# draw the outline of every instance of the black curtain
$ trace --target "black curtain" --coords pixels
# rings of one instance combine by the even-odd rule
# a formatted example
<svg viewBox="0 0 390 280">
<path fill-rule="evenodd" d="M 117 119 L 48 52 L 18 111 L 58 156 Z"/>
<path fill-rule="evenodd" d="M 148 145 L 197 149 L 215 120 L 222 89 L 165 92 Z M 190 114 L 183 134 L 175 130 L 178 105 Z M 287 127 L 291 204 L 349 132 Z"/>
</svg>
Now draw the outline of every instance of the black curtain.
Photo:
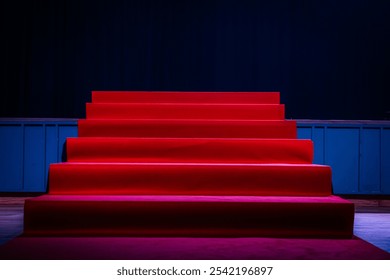
<svg viewBox="0 0 390 280">
<path fill-rule="evenodd" d="M 53 1 L 35 0 L 24 1 L 6 0 L 1 2 L 1 30 L 0 117 L 85 117 L 85 102 L 89 101 L 91 90 L 172 90 L 195 91 L 281 91 L 282 102 L 286 104 L 286 118 L 335 119 L 383 119 L 389 110 L 390 18 L 390 0 L 339 0 L 317 1 L 310 0 L 272 1 L 250 0 L 60 0 Z"/>
</svg>

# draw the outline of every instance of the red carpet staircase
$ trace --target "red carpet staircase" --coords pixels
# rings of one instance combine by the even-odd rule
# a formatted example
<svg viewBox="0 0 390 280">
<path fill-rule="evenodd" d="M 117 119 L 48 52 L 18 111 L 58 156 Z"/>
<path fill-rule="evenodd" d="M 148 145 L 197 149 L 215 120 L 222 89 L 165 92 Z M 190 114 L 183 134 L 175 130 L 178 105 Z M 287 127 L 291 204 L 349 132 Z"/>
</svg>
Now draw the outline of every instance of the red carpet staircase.
<svg viewBox="0 0 390 280">
<path fill-rule="evenodd" d="M 330 166 L 312 165 L 313 147 L 311 140 L 297 140 L 296 122 L 284 120 L 284 105 L 280 104 L 278 92 L 93 92 L 92 103 L 87 104 L 87 118 L 79 121 L 79 137 L 67 139 L 67 163 L 51 164 L 49 175 L 49 191 L 47 195 L 25 201 L 25 236 L 160 236 L 215 237 L 283 237 L 352 238 L 354 212 L 353 204 L 332 195 Z"/>
</svg>

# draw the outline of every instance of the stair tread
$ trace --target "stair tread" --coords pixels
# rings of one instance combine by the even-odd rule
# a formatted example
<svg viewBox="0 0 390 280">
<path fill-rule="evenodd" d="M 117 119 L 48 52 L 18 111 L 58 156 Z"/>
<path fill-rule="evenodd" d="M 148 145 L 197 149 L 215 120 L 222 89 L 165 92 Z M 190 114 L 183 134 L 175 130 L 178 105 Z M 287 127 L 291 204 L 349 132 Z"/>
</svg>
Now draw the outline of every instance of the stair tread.
<svg viewBox="0 0 390 280">
<path fill-rule="evenodd" d="M 296 120 L 248 120 L 226 119 L 179 119 L 175 118 L 167 119 L 143 118 L 135 119 L 123 119 L 119 118 L 117 119 L 79 119 L 79 123 L 102 123 L 113 124 L 117 123 L 120 125 L 139 123 L 140 124 L 162 124 L 177 123 L 189 125 L 206 124 L 253 124 L 261 126 L 270 126 L 290 124 L 296 124 Z M 231 138 L 243 138 L 241 137 L 228 137 Z"/>
<path fill-rule="evenodd" d="M 197 162 L 139 162 L 133 161 L 135 162 L 68 162 L 54 163 L 50 166 L 59 166 L 57 165 L 66 166 L 80 166 L 84 165 L 86 166 L 90 166 L 94 165 L 99 166 L 105 165 L 109 167 L 122 166 L 149 166 L 147 165 L 156 166 L 210 166 L 222 166 L 230 167 L 234 166 L 238 167 L 242 167 L 246 166 L 251 167 L 278 167 L 301 168 L 303 167 L 308 168 L 328 168 L 328 166 L 319 164 L 303 163 L 239 163 L 241 162 L 233 163 L 219 163 Z"/>
<path fill-rule="evenodd" d="M 205 196 L 197 195 L 199 196 L 171 195 L 101 195 L 53 195 L 48 194 L 26 200 L 27 203 L 42 201 L 89 201 L 102 202 L 106 201 L 108 202 L 112 201 L 125 202 L 192 202 L 229 203 L 299 203 L 330 204 L 346 204 L 353 205 L 353 203 L 349 201 L 334 195 L 324 196 L 312 196 L 308 197 L 302 196 Z"/>
</svg>

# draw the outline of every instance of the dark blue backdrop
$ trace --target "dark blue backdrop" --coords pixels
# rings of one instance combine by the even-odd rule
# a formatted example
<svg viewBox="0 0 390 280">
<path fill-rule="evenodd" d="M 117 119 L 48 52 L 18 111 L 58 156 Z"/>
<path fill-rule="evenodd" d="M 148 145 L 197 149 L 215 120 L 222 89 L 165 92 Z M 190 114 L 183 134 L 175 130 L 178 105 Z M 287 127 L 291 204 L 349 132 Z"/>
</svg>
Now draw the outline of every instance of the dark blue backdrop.
<svg viewBox="0 0 390 280">
<path fill-rule="evenodd" d="M 286 118 L 339 119 L 384 119 L 388 110 L 390 50 L 390 1 L 370 0 L 285 1 L 227 0 L 84 0 L 28 1 L 8 0 L 1 3 L 1 48 L 0 117 L 84 117 L 84 102 L 90 100 L 90 90 L 159 90 L 214 91 L 282 91 L 282 102 L 286 104 Z"/>
</svg>

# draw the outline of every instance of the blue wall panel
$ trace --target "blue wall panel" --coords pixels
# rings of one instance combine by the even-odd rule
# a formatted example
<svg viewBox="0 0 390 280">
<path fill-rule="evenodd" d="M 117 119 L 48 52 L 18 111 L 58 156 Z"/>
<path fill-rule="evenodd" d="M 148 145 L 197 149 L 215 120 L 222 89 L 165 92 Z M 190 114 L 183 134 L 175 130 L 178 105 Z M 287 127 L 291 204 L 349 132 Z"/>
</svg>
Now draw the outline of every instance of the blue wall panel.
<svg viewBox="0 0 390 280">
<path fill-rule="evenodd" d="M 313 129 L 313 134 L 312 132 L 313 138 L 312 138 L 314 145 L 314 158 L 313 162 L 317 164 L 324 164 L 325 162 L 325 143 L 324 141 L 325 129 L 324 127 L 320 127 L 314 126 Z"/>
<path fill-rule="evenodd" d="M 60 162 L 65 141 L 67 137 L 72 137 L 77 136 L 77 120 L 51 119 L 0 119 L 0 167 L 1 173 L 0 180 L 0 192 L 46 192 L 49 166 L 52 163 Z"/>
<path fill-rule="evenodd" d="M 345 193 L 352 194 L 358 193 L 359 187 L 359 128 L 333 128 L 328 127 L 325 139 L 326 150 L 325 157 L 325 164 L 332 166 L 333 190 L 335 194 L 343 194 Z"/>
<path fill-rule="evenodd" d="M 381 167 L 380 169 L 381 161 L 381 144 L 380 146 L 381 141 L 380 136 L 381 132 L 381 128 L 364 128 L 361 130 L 360 147 L 360 183 L 359 190 L 361 193 L 374 194 L 379 194 L 381 191 Z"/>
<path fill-rule="evenodd" d="M 45 149 L 44 126 L 40 125 L 24 125 L 24 132 L 25 133 L 24 140 L 24 157 L 23 161 L 24 171 L 24 182 L 23 191 L 28 192 L 41 192 L 45 191 L 44 187 L 45 183 L 44 173 L 45 167 Z"/>
<path fill-rule="evenodd" d="M 390 194 L 390 128 L 384 128 L 382 129 L 381 138 L 381 152 L 382 150 L 381 157 L 381 189 L 382 193 Z"/>
<path fill-rule="evenodd" d="M 45 183 L 43 187 L 44 187 L 46 191 L 48 176 L 49 165 L 52 163 L 55 163 L 59 161 L 58 154 L 59 154 L 58 147 L 58 125 L 47 125 L 45 129 L 45 139 L 46 143 L 45 152 L 45 171 L 44 169 L 45 177 Z"/>
<path fill-rule="evenodd" d="M 312 139 L 312 127 L 310 126 L 308 127 L 302 127 L 297 130 L 297 135 L 299 139 Z"/>
<path fill-rule="evenodd" d="M 10 125 L 0 126 L 0 191 L 22 191 L 23 185 L 23 129 L 22 125 L 16 125 Z"/>
</svg>

